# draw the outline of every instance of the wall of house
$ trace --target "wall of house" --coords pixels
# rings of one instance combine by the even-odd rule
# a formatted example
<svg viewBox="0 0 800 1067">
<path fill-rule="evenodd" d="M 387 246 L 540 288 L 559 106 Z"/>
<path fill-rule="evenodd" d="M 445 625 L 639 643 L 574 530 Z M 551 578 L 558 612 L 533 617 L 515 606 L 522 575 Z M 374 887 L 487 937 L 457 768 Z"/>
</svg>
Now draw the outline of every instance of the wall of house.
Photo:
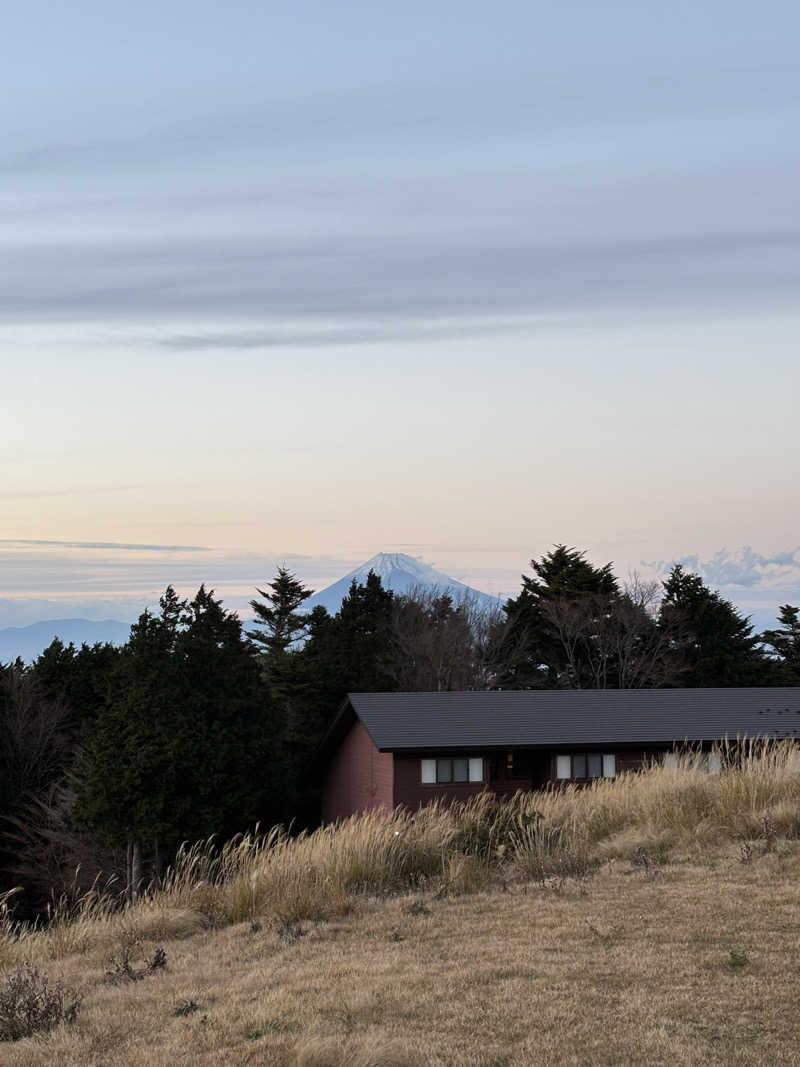
<svg viewBox="0 0 800 1067">
<path fill-rule="evenodd" d="M 486 783 L 454 783 L 425 785 L 421 784 L 421 755 L 395 754 L 394 759 L 394 805 L 402 805 L 410 810 L 414 810 L 438 798 L 446 801 L 465 800 L 491 787 Z"/>
<path fill-rule="evenodd" d="M 506 752 L 487 753 L 484 758 L 484 783 L 421 784 L 421 759 L 433 753 L 396 754 L 394 758 L 394 804 L 413 810 L 438 798 L 447 802 L 464 800 L 487 789 L 499 798 L 509 797 L 518 791 L 565 786 L 568 781 L 582 785 L 586 780 L 559 780 L 556 775 L 556 751 L 567 753 L 573 749 L 569 746 L 562 746 L 557 750 L 533 751 L 515 750 L 510 766 Z M 655 745 L 644 748 L 622 748 L 612 745 L 599 748 L 591 745 L 578 751 L 615 753 L 617 774 L 627 771 L 640 770 L 645 763 L 671 750 L 672 746 Z"/>
<path fill-rule="evenodd" d="M 627 747 L 616 745 L 577 747 L 563 746 L 547 754 L 549 784 L 558 786 L 570 781 L 578 784 L 583 780 L 558 780 L 556 760 L 559 753 L 567 754 L 573 751 L 601 753 L 613 753 L 615 757 L 616 771 L 617 777 L 624 772 L 638 772 L 651 763 L 661 761 L 666 753 L 673 751 L 674 745 L 668 742 L 641 747 Z M 700 747 L 709 748 L 710 744 Z"/>
<path fill-rule="evenodd" d="M 322 818 L 325 823 L 360 812 L 382 807 L 390 810 L 393 806 L 393 757 L 391 753 L 380 753 L 363 724 L 357 719 L 331 760 L 324 777 L 322 793 Z"/>
</svg>

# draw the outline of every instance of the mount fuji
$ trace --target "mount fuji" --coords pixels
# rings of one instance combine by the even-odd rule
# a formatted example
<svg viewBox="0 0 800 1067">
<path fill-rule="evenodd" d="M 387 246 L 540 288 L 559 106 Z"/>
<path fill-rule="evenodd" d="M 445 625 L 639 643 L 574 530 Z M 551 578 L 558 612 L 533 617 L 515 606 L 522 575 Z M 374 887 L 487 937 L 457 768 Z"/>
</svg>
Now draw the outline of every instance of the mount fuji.
<svg viewBox="0 0 800 1067">
<path fill-rule="evenodd" d="M 419 559 L 402 553 L 388 553 L 380 552 L 333 584 L 310 597 L 304 604 L 304 609 L 310 611 L 319 606 L 324 606 L 332 615 L 337 612 L 354 579 L 359 583 L 365 582 L 370 571 L 380 577 L 383 587 L 401 595 L 423 588 L 450 594 L 455 602 L 468 599 L 479 607 L 487 609 L 499 606 L 503 602 L 498 598 L 472 588 L 452 578 Z"/>
</svg>

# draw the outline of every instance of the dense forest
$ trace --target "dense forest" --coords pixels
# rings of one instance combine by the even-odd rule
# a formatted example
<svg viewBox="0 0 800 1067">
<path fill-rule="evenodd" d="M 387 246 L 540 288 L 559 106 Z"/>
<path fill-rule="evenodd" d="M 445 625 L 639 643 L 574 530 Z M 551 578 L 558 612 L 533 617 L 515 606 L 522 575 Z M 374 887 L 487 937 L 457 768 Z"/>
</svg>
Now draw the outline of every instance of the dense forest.
<svg viewBox="0 0 800 1067">
<path fill-rule="evenodd" d="M 127 891 L 159 875 L 181 843 L 283 822 L 302 829 L 317 820 L 317 788 L 307 772 L 314 751 L 348 691 L 800 685 L 800 609 L 782 605 L 777 628 L 758 635 L 730 602 L 678 565 L 663 583 L 619 582 L 610 564 L 597 568 L 577 549 L 558 546 L 532 564 L 518 594 L 493 612 L 427 589 L 396 597 L 372 572 L 363 584 L 353 583 L 335 616 L 320 608 L 305 614 L 302 606 L 312 592 L 283 567 L 252 603 L 255 618 L 249 629 L 203 586 L 189 602 L 167 587 L 156 612 L 143 612 L 122 648 L 106 644 L 77 647 L 55 640 L 33 664 L 0 664 L 0 892 L 22 886 L 10 899 L 22 916 L 41 912 L 55 895 L 78 896 L 100 876 Z"/>
</svg>

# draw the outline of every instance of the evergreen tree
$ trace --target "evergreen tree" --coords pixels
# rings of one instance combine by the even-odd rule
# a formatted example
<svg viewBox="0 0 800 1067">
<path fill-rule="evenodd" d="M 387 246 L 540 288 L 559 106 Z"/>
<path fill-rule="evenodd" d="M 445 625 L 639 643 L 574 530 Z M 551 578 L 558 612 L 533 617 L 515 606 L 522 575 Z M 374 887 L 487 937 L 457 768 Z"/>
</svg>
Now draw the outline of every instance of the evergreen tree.
<svg viewBox="0 0 800 1067">
<path fill-rule="evenodd" d="M 680 684 L 689 687 L 728 687 L 768 685 L 775 681 L 775 671 L 759 647 L 759 639 L 753 632 L 748 620 L 740 615 L 734 606 L 717 592 L 709 589 L 700 576 L 685 571 L 681 565 L 675 565 L 664 583 L 664 598 L 661 609 L 661 624 L 671 627 L 682 636 L 678 638 L 686 665 Z"/>
<path fill-rule="evenodd" d="M 226 837 L 259 821 L 272 824 L 285 816 L 288 786 L 280 745 L 280 725 L 262 681 L 256 653 L 242 633 L 240 620 L 202 587 L 190 604 L 183 600 L 169 587 L 161 600 L 157 617 L 145 611 L 133 628 L 114 677 L 113 695 L 86 735 L 86 751 L 79 768 L 78 819 L 111 837 L 160 851 L 214 834 Z"/>
<path fill-rule="evenodd" d="M 350 691 L 377 692 L 394 688 L 387 664 L 391 654 L 391 617 L 393 598 L 393 591 L 384 589 L 378 575 L 370 571 L 364 583 L 353 582 L 336 615 L 331 633 L 340 675 L 341 696 Z"/>
<path fill-rule="evenodd" d="M 297 656 L 294 692 L 296 765 L 301 776 L 318 743 L 348 692 L 392 690 L 398 688 L 389 668 L 392 651 L 391 623 L 393 599 L 392 591 L 384 589 L 379 576 L 371 571 L 362 585 L 354 580 L 336 615 L 332 616 L 322 607 L 317 607 L 309 616 L 307 641 Z"/>
<path fill-rule="evenodd" d="M 121 653 L 120 648 L 109 643 L 82 644 L 78 650 L 72 643 L 65 646 L 57 636 L 34 662 L 32 670 L 43 692 L 52 699 L 63 700 L 69 709 L 69 728 L 75 737 L 79 736 L 83 722 L 90 722 L 107 701 L 110 681 Z"/>
<path fill-rule="evenodd" d="M 510 598 L 505 606 L 507 621 L 500 629 L 496 642 L 498 685 L 503 688 L 552 688 L 582 684 L 580 676 L 576 678 L 554 620 L 554 612 L 559 607 L 580 604 L 585 606 L 590 599 L 595 606 L 592 610 L 603 611 L 620 595 L 611 562 L 597 568 L 587 561 L 585 552 L 559 544 L 539 560 L 531 559 L 532 575 L 522 575 L 522 590 L 516 598 Z"/>
<path fill-rule="evenodd" d="M 18 877 L 10 884 L 5 871 L 13 866 L 15 857 L 9 831 L 28 803 L 40 798 L 64 774 L 72 759 L 73 749 L 67 728 L 68 710 L 63 700 L 47 695 L 31 670 L 18 660 L 13 664 L 0 667 L 0 832 L 0 893 L 20 883 Z"/>
<path fill-rule="evenodd" d="M 779 678 L 782 685 L 800 685 L 800 608 L 787 604 L 779 608 L 779 628 L 766 630 L 761 636 L 761 640 L 777 659 L 779 666 Z"/>
<path fill-rule="evenodd" d="M 249 631 L 248 635 L 260 651 L 260 661 L 264 682 L 283 722 L 285 748 L 295 779 L 301 774 L 308 746 L 308 729 L 307 714 L 302 704 L 303 683 L 298 672 L 298 655 L 309 626 L 308 615 L 298 610 L 313 593 L 282 565 L 274 581 L 269 584 L 269 591 L 256 590 L 266 601 L 251 600 L 259 629 Z"/>
<path fill-rule="evenodd" d="M 286 654 L 307 633 L 308 617 L 298 611 L 303 602 L 313 594 L 313 590 L 306 587 L 292 574 L 285 567 L 281 566 L 274 581 L 269 584 L 270 593 L 260 589 L 255 590 L 265 601 L 251 600 L 250 604 L 256 615 L 255 625 L 261 628 L 249 631 L 248 636 L 271 656 L 276 659 Z"/>
</svg>

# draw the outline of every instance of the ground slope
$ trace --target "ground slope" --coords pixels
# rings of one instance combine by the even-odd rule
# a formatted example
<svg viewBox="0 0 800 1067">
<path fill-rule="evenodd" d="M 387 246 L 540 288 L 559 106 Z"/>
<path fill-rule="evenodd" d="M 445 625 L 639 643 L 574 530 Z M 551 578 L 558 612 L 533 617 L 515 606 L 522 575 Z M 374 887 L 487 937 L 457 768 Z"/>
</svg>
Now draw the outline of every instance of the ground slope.
<svg viewBox="0 0 800 1067">
<path fill-rule="evenodd" d="M 158 925 L 130 930 L 130 940 L 147 933 L 141 952 L 164 943 L 168 968 L 133 984 L 111 985 L 102 978 L 107 965 L 100 951 L 71 956 L 46 967 L 86 995 L 77 1023 L 48 1037 L 0 1047 L 0 1060 L 6 1067 L 243 1064 L 348 1067 L 426 1065 L 449 1067 L 525 1067 L 537 1064 L 789 1065 L 800 1061 L 796 1005 L 800 966 L 800 843 L 781 839 L 771 852 L 763 842 L 698 848 L 660 866 L 644 853 L 606 863 L 593 876 L 542 885 L 521 881 L 469 895 L 439 897 L 431 891 L 381 900 L 360 900 L 353 914 L 333 921 L 286 926 L 241 924 L 220 930 L 198 930 L 190 914 L 183 917 L 185 938 L 159 941 Z"/>
</svg>

